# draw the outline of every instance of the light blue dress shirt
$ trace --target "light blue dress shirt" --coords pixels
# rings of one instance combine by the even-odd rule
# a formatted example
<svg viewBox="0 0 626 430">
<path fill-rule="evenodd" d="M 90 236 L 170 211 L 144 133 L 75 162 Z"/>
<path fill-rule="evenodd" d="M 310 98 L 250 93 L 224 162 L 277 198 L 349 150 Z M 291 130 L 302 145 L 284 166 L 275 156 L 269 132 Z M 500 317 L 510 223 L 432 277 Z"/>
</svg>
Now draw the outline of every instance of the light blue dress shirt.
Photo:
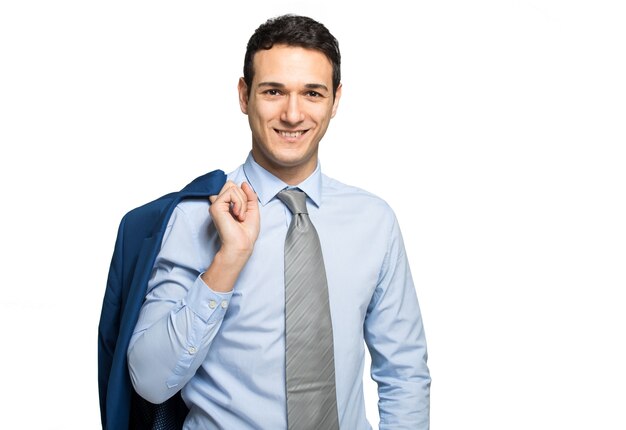
<svg viewBox="0 0 626 430">
<path fill-rule="evenodd" d="M 249 182 L 259 197 L 261 229 L 253 252 L 231 293 L 220 294 L 212 291 L 200 277 L 220 247 L 219 238 L 208 213 L 209 203 L 203 199 L 180 202 L 170 220 L 149 283 L 146 297 L 128 350 L 129 368 L 134 387 L 141 396 L 153 403 L 163 402 L 179 390 L 190 409 L 185 429 L 286 429 L 284 309 L 284 241 L 292 216 L 289 209 L 274 195 L 288 186 L 257 164 L 250 155 L 245 163 L 227 176 L 235 183 Z M 316 171 L 297 187 L 306 193 L 309 213 L 320 237 L 328 282 L 334 343 L 337 403 L 340 427 L 347 430 L 372 429 L 366 418 L 363 395 L 364 339 L 372 356 L 371 376 L 378 383 L 380 429 L 428 429 L 430 380 L 422 319 L 398 223 L 390 207 L 381 199 L 360 189 L 345 185 L 322 174 L 318 165 Z"/>
</svg>

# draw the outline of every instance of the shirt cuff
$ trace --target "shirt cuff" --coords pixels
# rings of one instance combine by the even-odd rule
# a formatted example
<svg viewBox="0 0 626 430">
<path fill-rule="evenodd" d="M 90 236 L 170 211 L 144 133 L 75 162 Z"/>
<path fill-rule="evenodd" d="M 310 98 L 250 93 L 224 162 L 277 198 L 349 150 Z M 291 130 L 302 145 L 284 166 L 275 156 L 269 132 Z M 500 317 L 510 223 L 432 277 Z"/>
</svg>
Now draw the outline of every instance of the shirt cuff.
<svg viewBox="0 0 626 430">
<path fill-rule="evenodd" d="M 212 290 L 207 285 L 202 279 L 200 274 L 196 279 L 185 300 L 188 307 L 199 317 L 206 323 L 212 323 L 223 318 L 228 307 L 233 293 L 232 291 L 225 293 L 219 293 Z"/>
</svg>

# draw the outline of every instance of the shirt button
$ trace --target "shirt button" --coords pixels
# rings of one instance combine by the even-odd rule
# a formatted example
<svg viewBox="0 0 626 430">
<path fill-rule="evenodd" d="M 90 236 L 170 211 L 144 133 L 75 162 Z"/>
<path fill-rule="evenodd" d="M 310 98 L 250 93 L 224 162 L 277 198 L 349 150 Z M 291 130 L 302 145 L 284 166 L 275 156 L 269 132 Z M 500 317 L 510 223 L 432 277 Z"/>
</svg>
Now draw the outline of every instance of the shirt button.
<svg viewBox="0 0 626 430">
<path fill-rule="evenodd" d="M 198 350 L 194 347 L 192 346 L 188 348 L 188 349 L 189 354 L 193 354 L 192 355 L 196 353 L 197 351 Z"/>
<path fill-rule="evenodd" d="M 221 307 L 224 309 L 226 309 L 228 306 L 227 300 L 226 302 L 225 300 L 221 302 Z"/>
<path fill-rule="evenodd" d="M 215 309 L 217 305 L 217 302 L 214 300 L 210 300 L 209 303 L 209 308 L 211 309 Z"/>
</svg>

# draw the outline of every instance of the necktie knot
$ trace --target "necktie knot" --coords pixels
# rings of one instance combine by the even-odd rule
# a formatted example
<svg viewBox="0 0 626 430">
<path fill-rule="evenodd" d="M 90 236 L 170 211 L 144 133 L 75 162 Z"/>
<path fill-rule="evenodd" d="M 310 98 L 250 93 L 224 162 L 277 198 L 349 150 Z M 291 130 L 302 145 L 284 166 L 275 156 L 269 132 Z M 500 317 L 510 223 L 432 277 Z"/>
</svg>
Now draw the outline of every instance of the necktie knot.
<svg viewBox="0 0 626 430">
<path fill-rule="evenodd" d="M 298 189 L 286 189 L 281 191 L 277 194 L 277 198 L 283 202 L 289 209 L 293 215 L 300 214 L 308 214 L 306 203 L 306 194 L 302 191 Z"/>
</svg>

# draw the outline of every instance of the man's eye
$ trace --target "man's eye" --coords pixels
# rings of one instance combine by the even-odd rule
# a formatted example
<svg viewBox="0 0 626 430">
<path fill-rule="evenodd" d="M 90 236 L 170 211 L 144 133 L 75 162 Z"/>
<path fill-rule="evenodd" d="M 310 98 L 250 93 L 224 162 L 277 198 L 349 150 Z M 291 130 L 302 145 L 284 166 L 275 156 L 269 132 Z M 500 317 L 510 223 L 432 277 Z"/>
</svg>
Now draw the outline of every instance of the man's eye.
<svg viewBox="0 0 626 430">
<path fill-rule="evenodd" d="M 280 94 L 280 92 L 278 90 L 274 89 L 270 89 L 265 91 L 266 94 L 272 96 L 276 96 Z"/>
<path fill-rule="evenodd" d="M 321 94 L 315 91 L 308 91 L 307 94 L 307 96 L 312 97 L 321 97 Z"/>
</svg>

